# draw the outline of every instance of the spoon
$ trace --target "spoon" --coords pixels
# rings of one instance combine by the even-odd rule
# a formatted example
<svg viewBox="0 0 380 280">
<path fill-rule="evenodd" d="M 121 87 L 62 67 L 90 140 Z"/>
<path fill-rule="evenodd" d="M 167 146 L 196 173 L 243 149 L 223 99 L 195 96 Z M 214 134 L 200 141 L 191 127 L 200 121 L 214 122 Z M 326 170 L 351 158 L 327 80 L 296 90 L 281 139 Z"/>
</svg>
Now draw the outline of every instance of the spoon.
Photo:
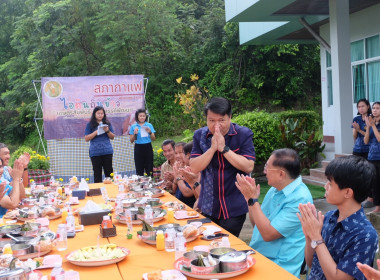
<svg viewBox="0 0 380 280">
<path fill-rule="evenodd" d="M 18 243 L 21 241 L 10 234 L 5 234 L 5 236 L 11 237 L 10 238 Z"/>
</svg>

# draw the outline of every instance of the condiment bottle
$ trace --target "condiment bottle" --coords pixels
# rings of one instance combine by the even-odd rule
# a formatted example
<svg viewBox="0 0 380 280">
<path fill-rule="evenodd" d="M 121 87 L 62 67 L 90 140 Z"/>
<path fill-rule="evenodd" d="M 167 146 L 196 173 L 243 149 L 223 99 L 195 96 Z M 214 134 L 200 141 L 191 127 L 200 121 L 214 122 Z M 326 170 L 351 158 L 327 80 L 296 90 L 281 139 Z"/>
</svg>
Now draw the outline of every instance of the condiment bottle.
<svg viewBox="0 0 380 280">
<path fill-rule="evenodd" d="M 61 215 L 62 221 L 62 223 L 66 223 L 67 215 L 68 217 L 68 212 L 66 208 L 65 207 L 62 211 L 62 217 Z"/>
<path fill-rule="evenodd" d="M 162 230 L 158 230 L 156 234 L 156 249 L 162 251 L 160 250 L 164 250 L 165 246 L 165 240 L 164 235 Z"/>
<path fill-rule="evenodd" d="M 112 223 L 109 216 L 107 215 L 105 216 L 103 216 L 102 227 L 104 229 L 112 228 L 112 226 L 113 228 Z"/>
<path fill-rule="evenodd" d="M 167 216 L 167 220 L 168 224 L 173 224 L 174 222 L 174 213 L 173 208 L 168 208 Z"/>
</svg>

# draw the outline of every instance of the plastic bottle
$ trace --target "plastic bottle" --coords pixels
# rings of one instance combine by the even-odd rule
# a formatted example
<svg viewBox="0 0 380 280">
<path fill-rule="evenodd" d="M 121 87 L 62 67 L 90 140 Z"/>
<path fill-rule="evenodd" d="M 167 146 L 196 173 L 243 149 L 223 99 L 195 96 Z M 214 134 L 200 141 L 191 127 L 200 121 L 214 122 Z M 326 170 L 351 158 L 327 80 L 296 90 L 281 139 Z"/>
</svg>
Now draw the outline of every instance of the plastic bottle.
<svg viewBox="0 0 380 280">
<path fill-rule="evenodd" d="M 104 229 L 112 228 L 112 226 L 113 228 L 112 223 L 109 216 L 107 215 L 105 216 L 103 216 L 102 227 Z"/>
<path fill-rule="evenodd" d="M 145 208 L 144 214 L 144 218 L 145 222 L 152 226 L 153 228 L 153 210 L 150 205 L 147 205 Z"/>
<path fill-rule="evenodd" d="M 67 249 L 67 235 L 66 224 L 60 224 L 59 223 L 58 228 L 56 235 L 56 247 L 58 251 L 63 251 Z"/>
<path fill-rule="evenodd" d="M 168 208 L 167 216 L 167 220 L 168 224 L 173 224 L 174 222 L 174 213 L 173 208 Z"/>
<path fill-rule="evenodd" d="M 33 196 L 36 188 L 36 184 L 34 180 L 30 183 L 30 187 L 31 193 Z"/>
<path fill-rule="evenodd" d="M 169 224 L 168 227 L 165 232 L 165 250 L 168 252 L 173 252 L 175 249 L 174 239 L 176 238 L 176 232 L 173 226 L 173 224 Z"/>
<path fill-rule="evenodd" d="M 121 215 L 123 212 L 122 200 L 120 199 L 116 199 L 115 204 L 115 212 L 117 215 Z"/>
<path fill-rule="evenodd" d="M 186 245 L 186 241 L 185 237 L 184 237 L 182 232 L 178 232 L 177 235 L 177 237 L 175 239 L 175 260 L 179 259 L 179 258 L 183 257 L 183 255 L 186 251 L 187 250 Z"/>
<path fill-rule="evenodd" d="M 66 224 L 67 232 L 75 233 L 75 218 L 72 213 L 71 211 L 69 214 L 68 212 L 68 215 L 66 219 Z"/>
<path fill-rule="evenodd" d="M 161 251 L 165 249 L 166 245 L 165 247 L 165 238 L 162 230 L 158 230 L 156 234 L 156 249 Z"/>
<path fill-rule="evenodd" d="M 65 278 L 65 271 L 62 269 L 61 264 L 55 262 L 54 267 L 50 275 L 51 278 L 49 279 L 54 280 L 64 280 Z"/>
</svg>

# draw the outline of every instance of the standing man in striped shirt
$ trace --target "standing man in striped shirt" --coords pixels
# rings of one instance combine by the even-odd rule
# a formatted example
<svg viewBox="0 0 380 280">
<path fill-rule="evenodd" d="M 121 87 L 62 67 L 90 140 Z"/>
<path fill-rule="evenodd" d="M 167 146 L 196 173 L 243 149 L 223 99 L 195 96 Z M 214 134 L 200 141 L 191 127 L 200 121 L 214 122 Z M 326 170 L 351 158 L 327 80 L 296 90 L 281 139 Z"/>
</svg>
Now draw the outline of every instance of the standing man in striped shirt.
<svg viewBox="0 0 380 280">
<path fill-rule="evenodd" d="M 245 220 L 248 207 L 244 197 L 235 185 L 236 177 L 237 174 L 249 174 L 254 169 L 255 153 L 252 139 L 253 133 L 249 128 L 243 127 L 231 122 L 232 109 L 229 100 L 219 97 L 214 97 L 205 106 L 204 110 L 207 120 L 207 126 L 199 129 L 194 133 L 190 164 L 191 169 L 193 173 L 201 172 L 201 187 L 198 208 L 201 209 L 203 215 L 210 218 L 211 220 L 236 236 L 239 236 L 241 230 Z"/>
</svg>

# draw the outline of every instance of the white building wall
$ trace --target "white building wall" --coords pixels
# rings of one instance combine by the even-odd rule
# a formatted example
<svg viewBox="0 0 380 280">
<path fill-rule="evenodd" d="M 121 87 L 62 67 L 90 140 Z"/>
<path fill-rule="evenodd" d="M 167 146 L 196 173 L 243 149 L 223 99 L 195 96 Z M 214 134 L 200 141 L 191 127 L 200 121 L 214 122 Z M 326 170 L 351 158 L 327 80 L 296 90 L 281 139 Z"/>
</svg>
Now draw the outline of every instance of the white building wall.
<svg viewBox="0 0 380 280">
<path fill-rule="evenodd" d="M 378 4 L 369 8 L 350 15 L 350 38 L 351 42 L 375 35 L 380 33 L 380 4 Z M 334 110 L 334 106 L 328 106 L 327 74 L 326 67 L 326 50 L 321 46 L 320 59 L 321 57 L 321 83 L 322 105 L 323 129 L 324 136 L 335 136 L 337 127 L 335 122 L 336 116 Z M 330 27 L 328 23 L 320 27 L 320 34 L 330 45 Z M 353 103 L 353 117 L 357 114 L 356 104 Z M 347 120 L 347 129 L 351 129 L 351 125 L 352 119 Z"/>
</svg>

